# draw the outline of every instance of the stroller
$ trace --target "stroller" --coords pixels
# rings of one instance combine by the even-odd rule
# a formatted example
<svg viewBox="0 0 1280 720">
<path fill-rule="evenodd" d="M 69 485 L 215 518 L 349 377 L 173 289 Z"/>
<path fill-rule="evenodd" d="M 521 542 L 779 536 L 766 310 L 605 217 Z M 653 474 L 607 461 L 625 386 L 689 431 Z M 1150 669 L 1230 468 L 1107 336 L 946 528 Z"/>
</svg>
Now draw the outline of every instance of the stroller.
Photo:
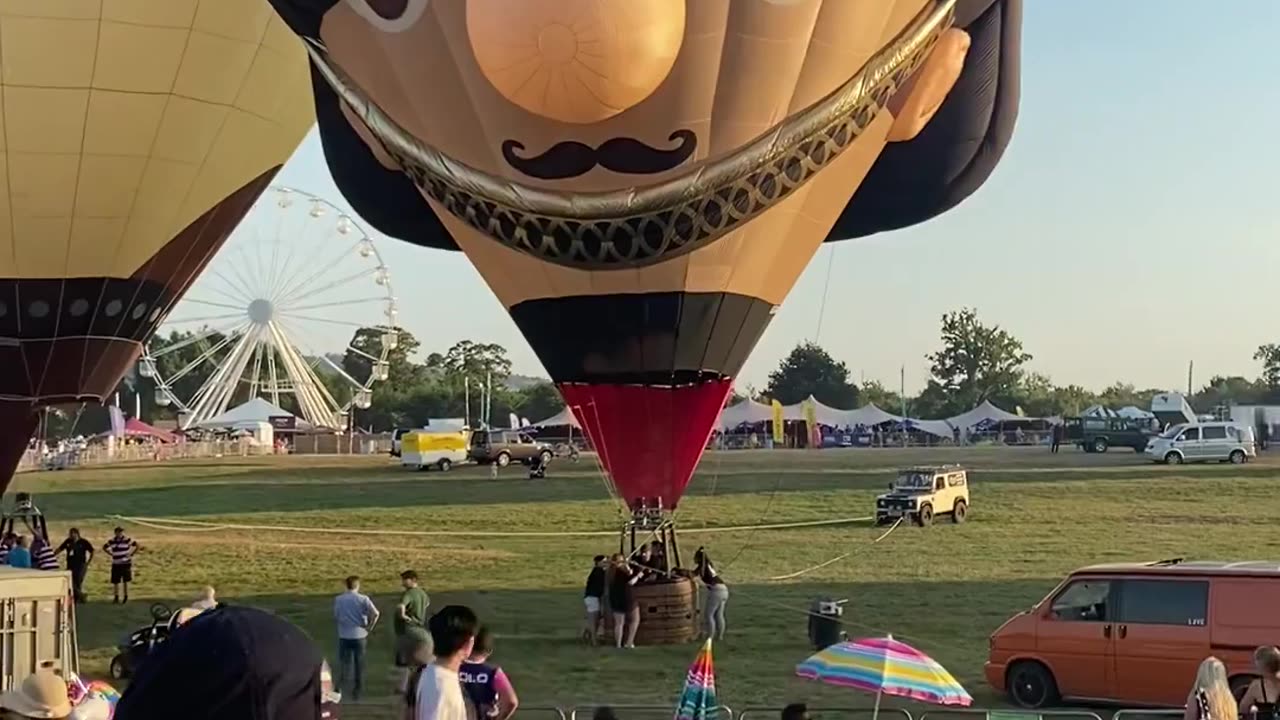
<svg viewBox="0 0 1280 720">
<path fill-rule="evenodd" d="M 175 613 L 164 603 L 154 603 L 149 610 L 152 620 L 150 624 L 133 631 L 118 645 L 118 652 L 111 660 L 109 668 L 110 676 L 116 680 L 128 679 L 134 674 L 137 668 L 153 650 L 167 639 L 180 622 L 180 613 Z"/>
</svg>

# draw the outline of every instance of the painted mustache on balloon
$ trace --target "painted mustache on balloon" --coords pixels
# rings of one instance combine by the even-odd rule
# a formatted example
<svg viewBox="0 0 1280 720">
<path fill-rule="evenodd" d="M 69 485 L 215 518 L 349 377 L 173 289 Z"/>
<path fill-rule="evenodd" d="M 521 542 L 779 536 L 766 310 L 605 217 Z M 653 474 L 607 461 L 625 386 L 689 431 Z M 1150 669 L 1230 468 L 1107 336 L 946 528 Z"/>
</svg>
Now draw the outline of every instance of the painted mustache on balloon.
<svg viewBox="0 0 1280 720">
<path fill-rule="evenodd" d="M 516 153 L 525 149 L 523 144 L 514 140 L 503 141 L 501 148 L 503 157 L 510 166 L 528 176 L 546 180 L 557 180 L 577 177 L 585 174 L 597 166 L 619 173 L 630 174 L 656 174 L 676 168 L 694 154 L 697 142 L 696 133 L 683 128 L 671 134 L 669 140 L 679 143 L 677 147 L 667 150 L 654 148 L 636 139 L 623 137 L 609 139 L 596 148 L 577 141 L 568 141 L 557 143 L 541 154 L 527 158 L 521 157 Z"/>
</svg>

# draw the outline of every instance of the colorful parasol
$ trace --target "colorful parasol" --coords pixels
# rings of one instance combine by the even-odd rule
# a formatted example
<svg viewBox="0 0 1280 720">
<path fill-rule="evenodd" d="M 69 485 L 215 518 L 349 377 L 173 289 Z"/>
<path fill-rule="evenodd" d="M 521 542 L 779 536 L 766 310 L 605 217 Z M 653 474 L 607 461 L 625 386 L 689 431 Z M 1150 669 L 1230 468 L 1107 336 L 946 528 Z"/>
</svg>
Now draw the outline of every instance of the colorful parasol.
<svg viewBox="0 0 1280 720">
<path fill-rule="evenodd" d="M 716 695 L 714 669 L 712 657 L 712 641 L 708 638 L 689 668 L 685 684 L 675 710 L 674 720 L 714 720 L 718 717 L 720 708 Z"/>
<path fill-rule="evenodd" d="M 945 668 L 922 652 L 890 637 L 842 642 L 820 651 L 798 665 L 795 672 L 798 676 L 831 684 L 875 693 L 877 713 L 881 695 L 886 694 L 938 705 L 970 705 L 973 699 Z"/>
</svg>

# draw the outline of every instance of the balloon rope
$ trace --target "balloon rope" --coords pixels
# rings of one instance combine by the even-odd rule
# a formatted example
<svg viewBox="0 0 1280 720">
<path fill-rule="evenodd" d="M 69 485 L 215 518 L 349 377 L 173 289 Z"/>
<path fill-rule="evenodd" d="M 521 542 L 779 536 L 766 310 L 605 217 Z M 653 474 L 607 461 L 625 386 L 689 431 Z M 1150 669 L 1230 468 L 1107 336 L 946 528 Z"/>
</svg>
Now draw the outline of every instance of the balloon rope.
<svg viewBox="0 0 1280 720">
<path fill-rule="evenodd" d="M 605 459 L 607 459 L 607 449 L 604 453 L 597 449 L 594 459 L 600 478 L 614 504 L 616 510 L 620 517 L 624 515 L 622 501 L 604 466 Z M 580 405 L 568 406 L 573 417 L 578 417 L 578 411 L 582 410 L 584 406 Z M 597 427 L 599 427 L 598 411 L 596 410 L 594 400 L 590 405 L 596 420 Z M 603 433 L 599 433 L 602 448 L 604 446 Z M 594 445 L 595 440 L 588 437 Z M 580 428 L 584 433 L 586 428 Z"/>
<path fill-rule="evenodd" d="M 109 515 L 105 519 L 171 532 L 258 531 L 342 535 L 440 537 L 596 537 L 617 536 L 618 530 L 598 531 L 436 531 L 385 529 L 339 528 L 221 523 L 157 517 Z M 682 534 L 704 534 L 766 530 L 778 530 L 860 523 L 870 521 L 871 517 L 848 517 L 823 520 L 757 525 L 692 528 L 682 531 Z"/>
<path fill-rule="evenodd" d="M 825 275 L 824 288 L 820 304 L 814 340 L 815 343 L 819 342 L 824 317 L 832 271 L 835 246 L 831 244 L 827 257 L 827 266 Z"/>
<path fill-rule="evenodd" d="M 767 578 L 771 581 L 778 581 L 792 579 L 833 564 L 847 558 L 860 550 L 873 546 L 888 537 L 901 523 L 903 518 L 899 517 L 891 527 L 868 544 L 860 547 L 821 563 L 793 573 Z"/>
</svg>

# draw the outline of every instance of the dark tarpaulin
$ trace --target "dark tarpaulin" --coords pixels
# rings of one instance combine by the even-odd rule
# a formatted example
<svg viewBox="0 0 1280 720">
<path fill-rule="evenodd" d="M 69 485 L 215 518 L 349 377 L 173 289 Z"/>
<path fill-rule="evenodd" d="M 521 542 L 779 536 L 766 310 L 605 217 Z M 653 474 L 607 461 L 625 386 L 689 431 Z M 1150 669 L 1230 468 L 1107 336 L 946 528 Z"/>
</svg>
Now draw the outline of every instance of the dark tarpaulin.
<svg viewBox="0 0 1280 720">
<path fill-rule="evenodd" d="M 321 716 L 321 669 L 324 658 L 306 634 L 288 621 L 253 607 L 220 607 L 205 612 L 182 625 L 143 662 L 119 702 L 114 717 L 119 720 L 318 720 Z"/>
</svg>

